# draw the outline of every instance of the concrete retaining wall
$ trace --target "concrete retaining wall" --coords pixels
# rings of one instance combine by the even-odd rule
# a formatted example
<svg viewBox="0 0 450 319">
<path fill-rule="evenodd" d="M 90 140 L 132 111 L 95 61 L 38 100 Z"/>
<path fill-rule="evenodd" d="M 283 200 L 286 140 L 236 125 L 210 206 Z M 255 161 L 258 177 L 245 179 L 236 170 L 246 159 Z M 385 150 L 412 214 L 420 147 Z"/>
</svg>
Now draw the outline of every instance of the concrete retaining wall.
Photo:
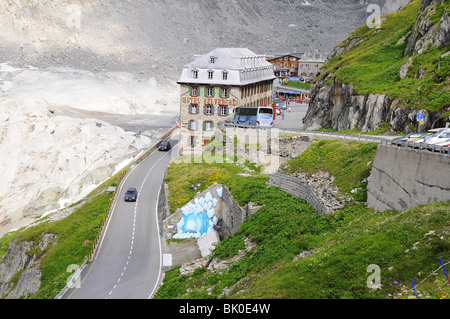
<svg viewBox="0 0 450 319">
<path fill-rule="evenodd" d="M 329 213 L 326 207 L 315 194 L 313 190 L 309 186 L 298 179 L 298 178 L 278 172 L 271 175 L 268 186 L 278 187 L 294 196 L 295 197 L 305 199 L 307 203 L 313 207 L 320 215 Z"/>
<path fill-rule="evenodd" d="M 367 190 L 368 196 L 367 203 L 370 208 L 378 211 L 382 211 L 392 209 L 401 211 L 409 209 L 421 204 L 426 204 L 441 201 L 450 201 L 450 156 L 446 154 L 442 154 L 405 148 L 401 148 L 389 145 L 379 145 L 369 180 Z"/>
<path fill-rule="evenodd" d="M 251 213 L 248 207 L 241 208 L 234 200 L 226 186 L 221 184 L 213 184 L 205 190 L 194 197 L 200 198 L 205 196 L 207 192 L 211 192 L 213 196 L 218 200 L 217 206 L 215 208 L 215 215 L 219 220 L 217 224 L 213 227 L 218 233 L 221 241 L 230 234 L 233 234 L 238 231 L 241 225 L 251 214 Z M 167 213 L 162 216 L 162 224 L 163 236 L 167 239 L 172 237 L 177 232 L 177 228 L 168 229 L 164 226 L 171 225 L 175 225 L 181 220 L 181 209 L 177 209 L 174 213 L 167 217 Z M 162 193 L 163 186 L 161 190 L 160 202 L 161 210 L 168 212 L 168 208 L 166 207 L 167 199 L 163 200 L 161 199 L 167 195 Z M 222 198 L 219 198 L 216 193 L 216 189 L 220 188 L 222 186 Z M 194 202 L 193 198 L 190 202 Z"/>
</svg>

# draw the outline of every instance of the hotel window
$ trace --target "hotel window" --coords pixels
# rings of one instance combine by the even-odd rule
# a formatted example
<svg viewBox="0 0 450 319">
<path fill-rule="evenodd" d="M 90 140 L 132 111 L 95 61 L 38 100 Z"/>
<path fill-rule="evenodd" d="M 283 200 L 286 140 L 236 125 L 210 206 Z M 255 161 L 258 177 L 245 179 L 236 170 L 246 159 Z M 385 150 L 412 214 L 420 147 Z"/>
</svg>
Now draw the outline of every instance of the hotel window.
<svg viewBox="0 0 450 319">
<path fill-rule="evenodd" d="M 219 115 L 222 116 L 227 116 L 229 112 L 228 111 L 228 106 L 219 106 Z"/>
<path fill-rule="evenodd" d="M 204 105 L 204 114 L 207 115 L 214 115 L 214 107 L 210 105 L 206 105 L 205 107 Z"/>
<path fill-rule="evenodd" d="M 190 96 L 198 96 L 198 87 L 190 87 L 189 92 L 190 90 Z"/>
<path fill-rule="evenodd" d="M 229 89 L 225 88 L 221 88 L 220 93 L 220 97 L 223 98 L 228 98 L 229 96 Z"/>
<path fill-rule="evenodd" d="M 190 104 L 190 110 L 189 110 L 190 112 L 188 113 L 193 114 L 198 114 L 199 112 L 199 106 L 196 104 Z"/>
<path fill-rule="evenodd" d="M 214 88 L 210 87 L 206 87 L 208 88 L 205 88 L 205 97 L 213 97 L 215 93 Z"/>
<path fill-rule="evenodd" d="M 203 130 L 206 131 L 212 131 L 213 129 L 214 124 L 213 123 L 212 121 L 204 121 L 203 124 Z"/>
<path fill-rule="evenodd" d="M 228 72 L 224 71 L 222 72 L 223 80 L 227 80 L 228 78 Z"/>
<path fill-rule="evenodd" d="M 213 79 L 213 73 L 215 72 L 211 71 L 208 71 L 208 78 L 209 80 Z"/>
<path fill-rule="evenodd" d="M 193 70 L 192 73 L 193 79 L 198 79 L 198 70 Z"/>
<path fill-rule="evenodd" d="M 198 128 L 198 122 L 194 120 L 190 120 L 188 123 L 188 129 L 191 130 L 197 130 Z"/>
</svg>

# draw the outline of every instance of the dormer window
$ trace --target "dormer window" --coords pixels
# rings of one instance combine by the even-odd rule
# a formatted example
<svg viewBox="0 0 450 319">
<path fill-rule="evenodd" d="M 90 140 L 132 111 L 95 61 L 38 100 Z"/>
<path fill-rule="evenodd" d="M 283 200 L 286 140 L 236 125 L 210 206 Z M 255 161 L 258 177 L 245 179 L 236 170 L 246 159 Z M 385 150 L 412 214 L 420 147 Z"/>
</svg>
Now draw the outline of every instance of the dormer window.
<svg viewBox="0 0 450 319">
<path fill-rule="evenodd" d="M 208 79 L 211 80 L 213 79 L 213 73 L 215 73 L 211 70 L 209 70 L 208 73 Z"/>
<path fill-rule="evenodd" d="M 213 64 L 215 63 L 216 59 L 216 57 L 212 56 L 210 58 L 210 63 Z"/>
<path fill-rule="evenodd" d="M 227 71 L 223 71 L 222 74 L 223 80 L 227 80 L 228 78 L 228 72 Z"/>
<path fill-rule="evenodd" d="M 194 70 L 193 69 L 192 74 L 193 79 L 198 79 L 198 70 Z"/>
</svg>

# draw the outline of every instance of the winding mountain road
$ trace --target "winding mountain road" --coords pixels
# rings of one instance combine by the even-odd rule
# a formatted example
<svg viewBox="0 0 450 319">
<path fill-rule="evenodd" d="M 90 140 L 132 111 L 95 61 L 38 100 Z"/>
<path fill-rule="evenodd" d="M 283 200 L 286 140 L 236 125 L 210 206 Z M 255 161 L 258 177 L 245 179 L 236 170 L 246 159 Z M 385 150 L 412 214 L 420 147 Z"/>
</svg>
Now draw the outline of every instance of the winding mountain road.
<svg viewBox="0 0 450 319">
<path fill-rule="evenodd" d="M 163 248 L 163 244 L 159 235 L 159 227 L 157 217 L 157 206 L 159 193 L 165 171 L 171 159 L 171 153 L 177 141 L 171 139 L 172 150 L 168 152 L 155 151 L 140 163 L 132 168 L 117 191 L 117 197 L 103 236 L 100 240 L 98 249 L 92 261 L 83 269 L 79 281 L 79 287 L 69 289 L 64 295 L 63 299 L 143 299 L 152 298 L 161 281 L 161 272 Z M 135 187 L 138 191 L 138 197 L 136 202 L 124 202 L 124 193 L 128 187 Z"/>
</svg>

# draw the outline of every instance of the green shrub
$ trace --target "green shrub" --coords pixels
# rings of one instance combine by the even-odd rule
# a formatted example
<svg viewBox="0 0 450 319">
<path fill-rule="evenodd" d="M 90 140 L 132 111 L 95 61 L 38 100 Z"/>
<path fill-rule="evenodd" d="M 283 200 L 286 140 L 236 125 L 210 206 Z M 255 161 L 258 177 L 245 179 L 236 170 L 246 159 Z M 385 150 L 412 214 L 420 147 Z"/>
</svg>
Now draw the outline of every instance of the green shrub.
<svg viewBox="0 0 450 319">
<path fill-rule="evenodd" d="M 333 184 L 343 193 L 352 195 L 356 200 L 365 201 L 367 184 L 366 180 L 370 173 L 375 155 L 378 147 L 378 143 L 363 143 L 334 140 L 319 140 L 319 143 L 314 143 L 304 152 L 299 156 L 287 162 L 283 171 L 289 174 L 293 174 L 300 172 L 311 174 L 321 171 L 327 172 L 335 178 Z M 353 194 L 350 191 L 354 189 L 358 189 L 357 193 Z"/>
</svg>

